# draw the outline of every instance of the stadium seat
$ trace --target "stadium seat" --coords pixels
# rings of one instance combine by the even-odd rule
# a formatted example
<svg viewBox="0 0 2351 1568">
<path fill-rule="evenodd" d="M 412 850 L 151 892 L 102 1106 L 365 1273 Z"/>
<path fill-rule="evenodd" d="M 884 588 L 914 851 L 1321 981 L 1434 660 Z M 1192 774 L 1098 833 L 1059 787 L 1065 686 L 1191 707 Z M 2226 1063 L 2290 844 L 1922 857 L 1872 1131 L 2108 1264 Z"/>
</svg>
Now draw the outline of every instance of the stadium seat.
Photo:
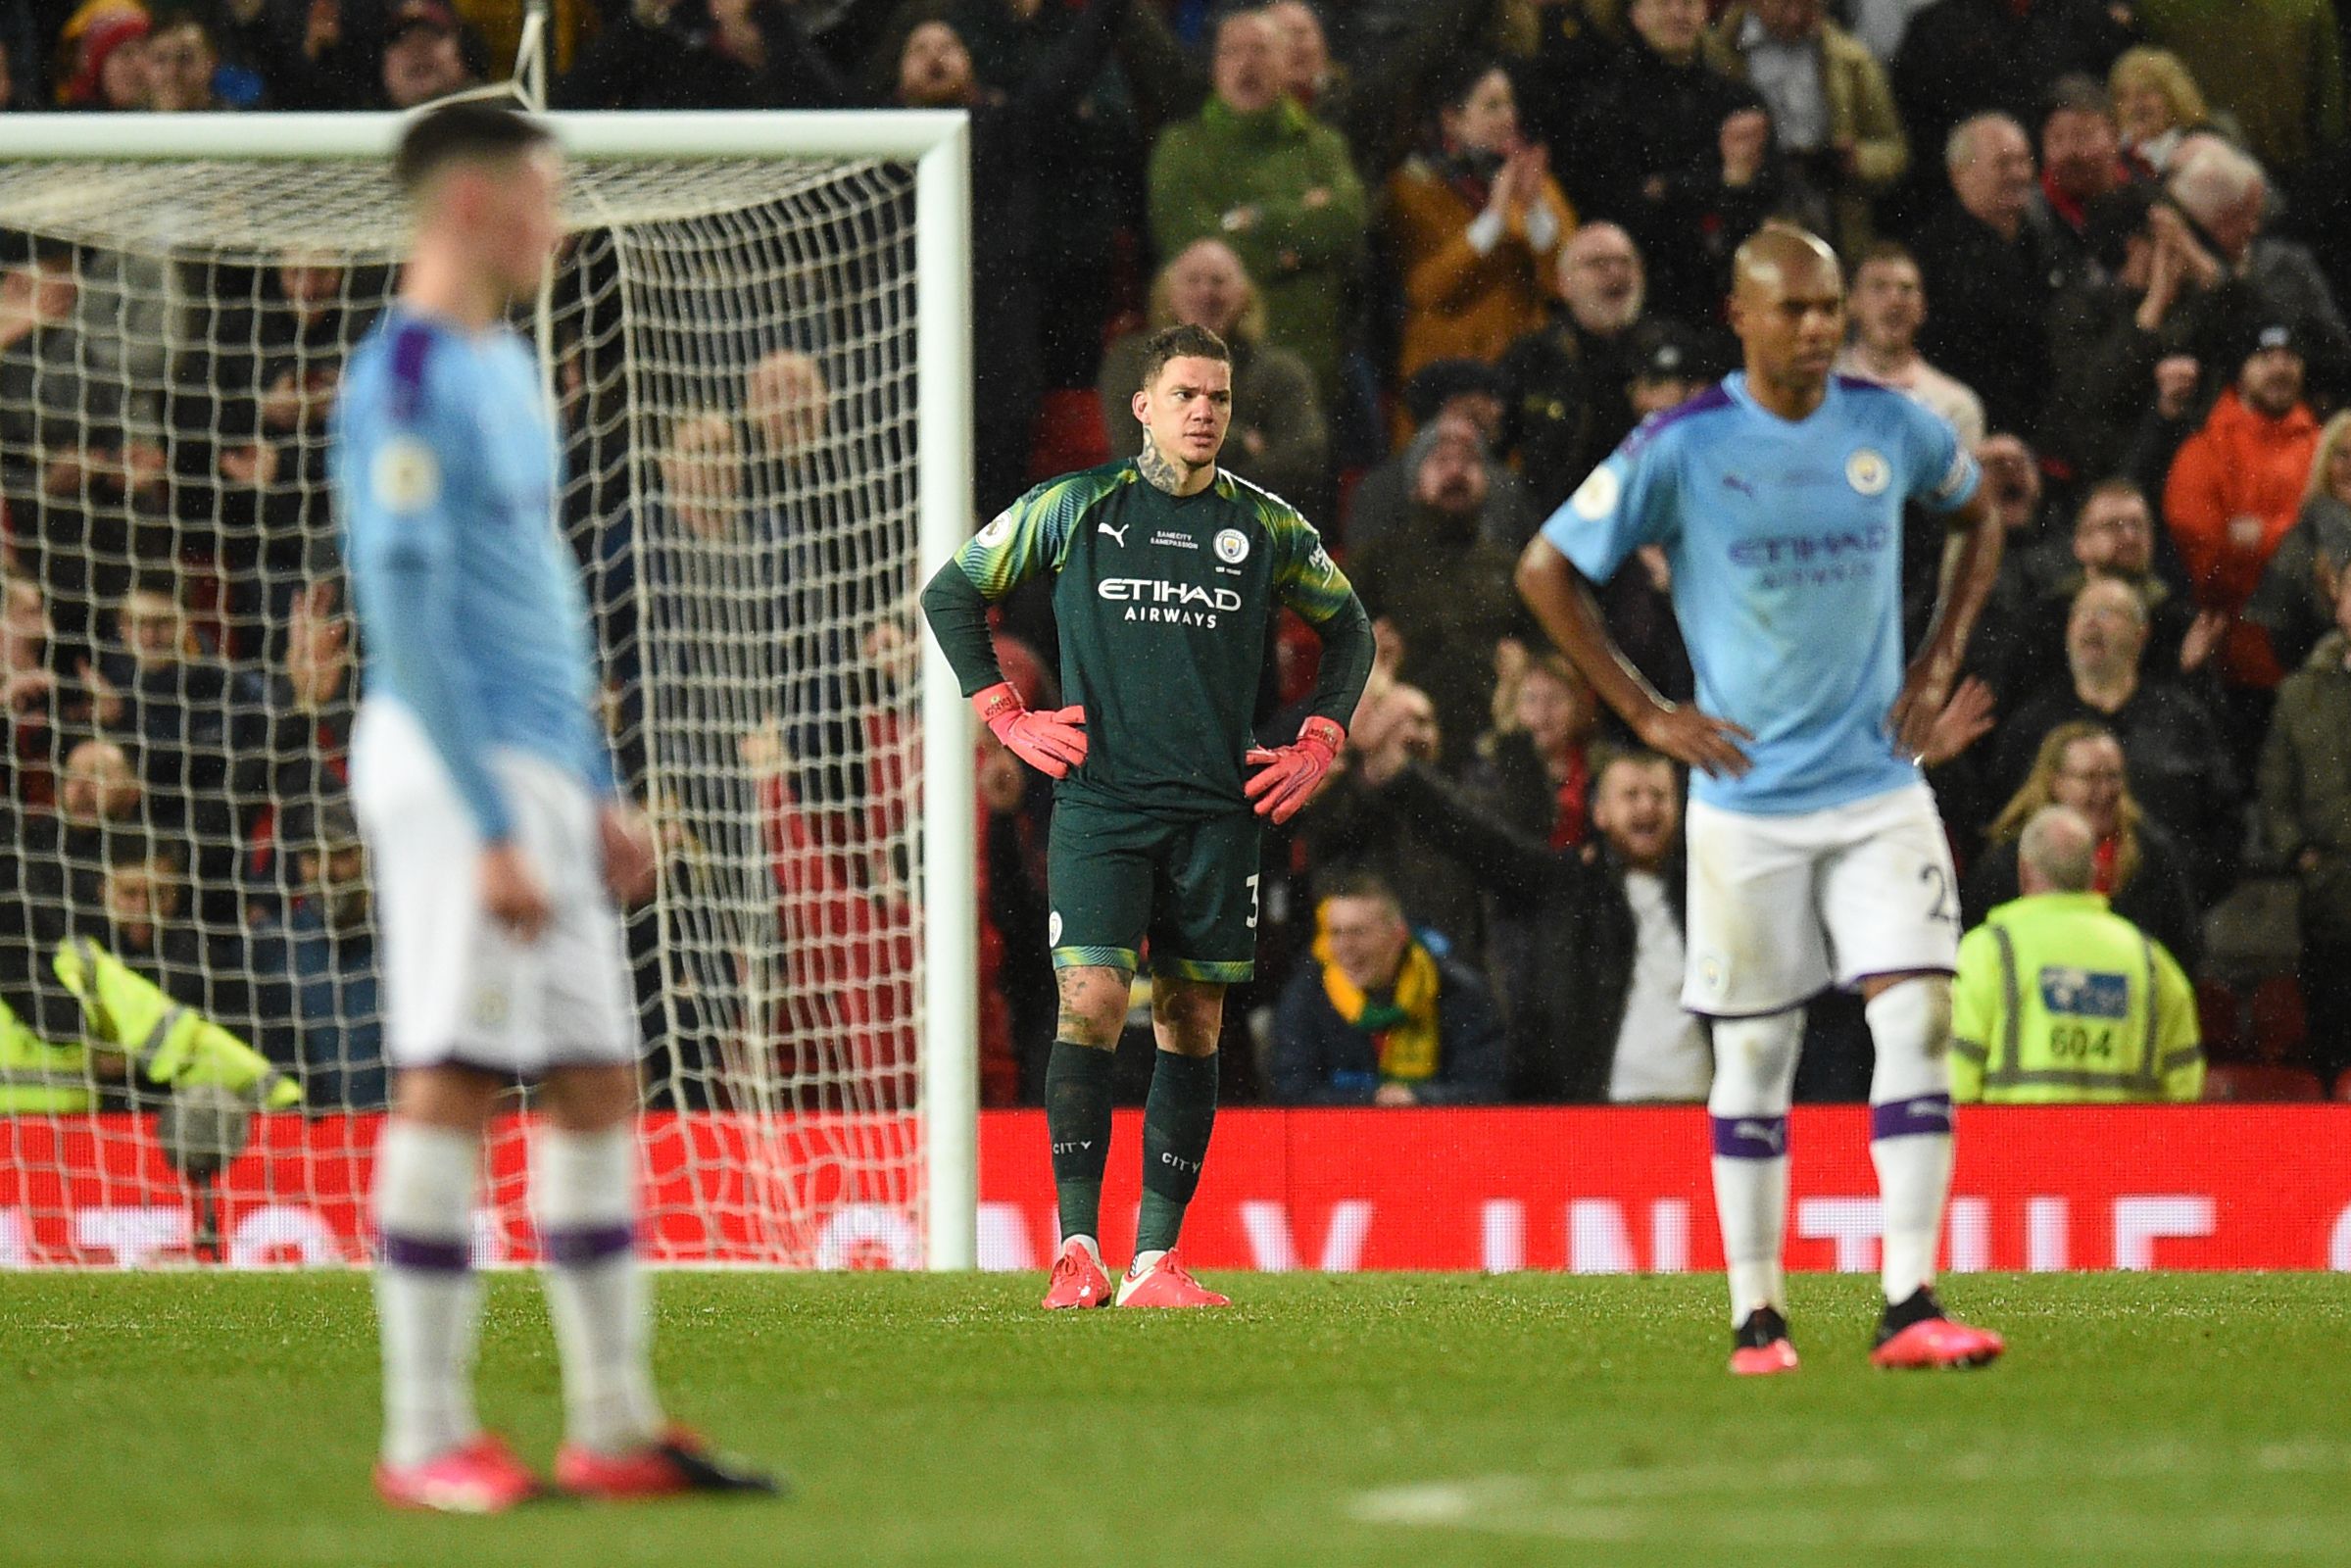
<svg viewBox="0 0 2351 1568">
<path fill-rule="evenodd" d="M 1111 457 L 1111 443 L 1097 391 L 1090 388 L 1048 391 L 1041 397 L 1029 461 L 1031 478 L 1039 479 L 1103 464 Z"/>
<path fill-rule="evenodd" d="M 886 977 L 913 961 L 914 916 L 904 899 L 875 892 L 863 861 L 871 848 L 857 842 L 855 813 L 804 809 L 780 777 L 762 781 L 761 795 L 786 971 L 778 1017 L 777 1063 L 799 1106 L 895 1111 L 914 1103 L 916 1046 L 906 999 Z"/>
<path fill-rule="evenodd" d="M 2198 1014 L 2209 1060 L 2286 1064 L 2301 1061 L 2308 1030 L 2298 980 L 2289 974 L 2251 975 L 2232 981 L 2208 974 L 2196 983 Z"/>
<path fill-rule="evenodd" d="M 2238 1000 L 2232 988 L 2215 976 L 2205 975 L 2194 981 L 2201 1036 L 2208 1058 L 2215 1061 L 2238 1059 L 2246 1054 L 2241 1037 Z"/>
<path fill-rule="evenodd" d="M 2217 1063 L 2208 1068 L 2204 1096 L 2206 1102 L 2314 1102 L 2326 1100 L 2326 1090 L 2316 1074 L 2303 1069 L 2255 1063 Z"/>
<path fill-rule="evenodd" d="M 2252 1052 L 2257 1059 L 2269 1062 L 2300 1061 L 2308 1031 L 2303 1001 L 2298 979 L 2290 974 L 2272 974 L 2255 983 L 2248 998 Z"/>
<path fill-rule="evenodd" d="M 2351 1102 L 2351 1068 L 2346 1068 L 2334 1084 L 2333 1099 L 2342 1102 Z"/>
</svg>

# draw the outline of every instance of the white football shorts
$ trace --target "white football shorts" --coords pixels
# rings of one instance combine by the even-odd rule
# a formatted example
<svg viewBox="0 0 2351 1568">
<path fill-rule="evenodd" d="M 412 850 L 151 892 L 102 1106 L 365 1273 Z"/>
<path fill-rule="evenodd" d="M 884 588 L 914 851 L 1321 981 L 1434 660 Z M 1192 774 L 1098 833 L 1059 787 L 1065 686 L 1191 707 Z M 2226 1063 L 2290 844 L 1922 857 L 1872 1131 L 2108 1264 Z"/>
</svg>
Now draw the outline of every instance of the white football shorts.
<svg viewBox="0 0 2351 1568">
<path fill-rule="evenodd" d="M 1716 1017 L 1761 1016 L 1793 1008 L 1832 985 L 1849 989 L 1870 976 L 1918 971 L 1955 972 L 1960 921 L 1957 887 L 1949 849 L 1932 791 L 1924 782 L 1824 810 L 1787 815 L 1734 812 L 1691 802 L 1688 813 L 1688 957 L 1682 1002 L 1690 1011 Z"/>
<path fill-rule="evenodd" d="M 533 1079 L 556 1067 L 632 1063 L 640 1049 L 624 932 L 603 881 L 597 804 L 587 786 L 561 766 L 525 753 L 502 749 L 491 760 L 514 814 L 516 842 L 545 881 L 552 918 L 535 942 L 525 944 L 489 919 L 481 905 L 476 869 L 482 843 L 478 829 L 420 723 L 406 706 L 378 699 L 362 704 L 351 743 L 353 804 L 369 851 L 383 953 L 386 1054 L 394 1068 L 456 1065 Z"/>
</svg>

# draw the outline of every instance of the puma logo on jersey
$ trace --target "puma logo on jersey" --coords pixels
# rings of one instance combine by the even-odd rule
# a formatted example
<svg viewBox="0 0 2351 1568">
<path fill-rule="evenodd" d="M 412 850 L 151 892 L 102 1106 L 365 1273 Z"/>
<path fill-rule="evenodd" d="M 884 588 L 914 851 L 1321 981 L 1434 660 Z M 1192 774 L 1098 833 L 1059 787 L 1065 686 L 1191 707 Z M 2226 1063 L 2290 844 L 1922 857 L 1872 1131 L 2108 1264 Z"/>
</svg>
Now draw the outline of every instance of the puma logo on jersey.
<svg viewBox="0 0 2351 1568">
<path fill-rule="evenodd" d="M 1785 1132 L 1783 1125 L 1760 1120 L 1742 1119 L 1734 1123 L 1733 1136 L 1741 1141 L 1757 1143 L 1776 1152 L 1782 1149 Z"/>
<path fill-rule="evenodd" d="M 1123 548 L 1126 544 L 1125 534 L 1132 524 L 1121 525 L 1115 528 L 1105 520 L 1100 520 L 1098 524 L 1098 532 L 1111 537 Z"/>
</svg>

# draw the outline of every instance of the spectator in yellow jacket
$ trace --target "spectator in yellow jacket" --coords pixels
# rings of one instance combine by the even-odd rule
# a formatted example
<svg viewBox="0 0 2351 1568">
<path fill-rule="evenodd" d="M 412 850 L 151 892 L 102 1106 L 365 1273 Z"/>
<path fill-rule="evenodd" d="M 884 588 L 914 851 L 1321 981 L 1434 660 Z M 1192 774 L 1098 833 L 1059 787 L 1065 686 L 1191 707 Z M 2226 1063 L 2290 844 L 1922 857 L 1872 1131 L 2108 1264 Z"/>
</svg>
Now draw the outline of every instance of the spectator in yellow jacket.
<svg viewBox="0 0 2351 1568">
<path fill-rule="evenodd" d="M 2164 947 L 2108 908 L 2105 897 L 2090 891 L 2097 837 L 2085 818 L 2069 807 L 2051 806 L 2033 815 L 2019 845 L 2023 897 L 1998 906 L 1961 942 L 1953 1000 L 1952 1092 L 1954 1101 L 1986 1102 L 2185 1102 L 2200 1098 L 2205 1070 L 2194 990 Z"/>
</svg>

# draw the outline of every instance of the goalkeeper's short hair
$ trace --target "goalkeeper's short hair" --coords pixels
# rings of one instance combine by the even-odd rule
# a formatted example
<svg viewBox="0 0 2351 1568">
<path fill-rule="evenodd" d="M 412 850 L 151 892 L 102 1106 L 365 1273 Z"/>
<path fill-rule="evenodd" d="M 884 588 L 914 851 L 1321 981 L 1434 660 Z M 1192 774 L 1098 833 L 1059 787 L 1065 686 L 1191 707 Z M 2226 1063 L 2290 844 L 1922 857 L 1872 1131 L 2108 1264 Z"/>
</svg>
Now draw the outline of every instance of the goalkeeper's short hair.
<svg viewBox="0 0 2351 1568">
<path fill-rule="evenodd" d="M 1148 391 L 1168 363 L 1176 358 L 1202 358 L 1231 364 L 1230 349 L 1221 337 L 1206 327 L 1185 322 L 1156 330 L 1146 340 L 1140 390 Z"/>
<path fill-rule="evenodd" d="M 402 190 L 415 197 L 437 172 L 456 164 L 497 162 L 518 157 L 553 141 L 552 133 L 544 123 L 510 106 L 493 102 L 459 102 L 435 109 L 420 116 L 404 130 L 394 159 L 393 173 Z"/>
</svg>

